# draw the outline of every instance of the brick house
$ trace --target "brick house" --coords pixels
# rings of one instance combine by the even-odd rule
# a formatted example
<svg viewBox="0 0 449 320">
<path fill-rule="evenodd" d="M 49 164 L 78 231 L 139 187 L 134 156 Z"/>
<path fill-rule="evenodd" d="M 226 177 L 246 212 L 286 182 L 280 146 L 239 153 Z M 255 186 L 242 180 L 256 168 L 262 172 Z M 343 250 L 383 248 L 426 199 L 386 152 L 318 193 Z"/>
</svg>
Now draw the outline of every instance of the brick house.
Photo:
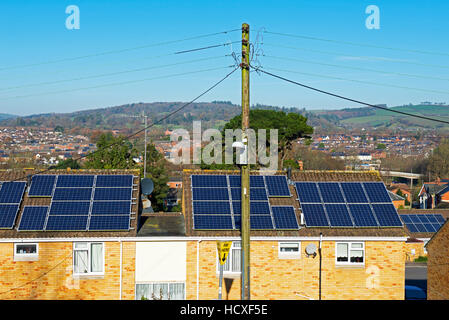
<svg viewBox="0 0 449 320">
<path fill-rule="evenodd" d="M 447 221 L 440 229 L 429 241 L 426 246 L 428 253 L 427 272 L 428 276 L 427 281 L 427 300 L 449 300 L 449 255 L 448 251 L 449 245 L 449 222 Z"/>
<path fill-rule="evenodd" d="M 431 238 L 436 232 L 413 232 L 407 228 L 407 226 L 405 223 L 405 229 L 408 236 L 407 240 L 404 247 L 405 260 L 411 263 L 415 259 L 421 256 L 426 257 L 428 253 L 425 246 Z M 449 219 L 449 210 L 441 209 L 399 209 L 398 212 L 399 216 L 406 215 L 428 215 L 426 214 L 441 215 L 445 220 Z"/>
<path fill-rule="evenodd" d="M 400 209 L 399 208 L 403 209 L 405 205 L 405 198 L 398 195 L 389 190 L 387 190 L 388 193 L 390 197 L 392 202 L 396 209 Z"/>
<path fill-rule="evenodd" d="M 310 243 L 319 248 L 321 235 L 322 258 L 321 281 L 321 299 L 377 299 L 400 300 L 404 299 L 405 266 L 404 261 L 404 247 L 407 236 L 403 227 L 373 228 L 355 228 L 306 227 L 302 224 L 299 230 L 251 230 L 251 299 L 318 299 L 320 294 L 319 279 L 319 256 L 308 255 L 304 250 Z M 183 210 L 185 221 L 185 234 L 187 255 L 186 270 L 186 299 L 216 299 L 218 292 L 218 263 L 216 249 L 216 240 L 224 240 L 233 241 L 231 252 L 225 265 L 223 293 L 223 299 L 240 299 L 241 290 L 240 281 L 240 230 L 196 230 L 193 225 L 191 174 L 204 174 L 203 171 L 184 171 L 183 177 Z M 374 172 L 363 172 L 297 171 L 292 173 L 292 181 L 381 181 L 379 176 Z M 291 197 L 273 197 L 269 199 L 271 206 L 294 206 L 297 221 L 302 221 L 299 204 L 294 186 L 289 185 Z M 207 174 L 222 175 L 231 173 L 228 171 L 208 171 Z M 239 174 L 238 170 L 230 174 Z"/>
<path fill-rule="evenodd" d="M 24 206 L 50 206 L 52 197 L 30 197 L 26 188 L 13 227 L 0 229 L 0 299 L 45 299 L 81 300 L 88 299 L 134 299 L 135 291 L 135 242 L 126 240 L 136 236 L 138 226 L 137 219 L 131 214 L 130 229 L 126 231 L 19 231 L 18 227 L 24 213 Z M 133 180 L 132 197 L 138 199 L 140 186 L 139 171 L 127 170 L 73 170 L 69 171 L 61 170 L 53 170 L 52 174 L 75 174 L 86 175 L 103 174 L 112 175 L 125 174 L 134 176 Z M 33 171 L 0 171 L 0 181 L 27 180 L 22 178 Z M 133 202 L 131 206 L 131 212 L 135 214 L 138 212 L 138 202 Z M 4 212 L 1 207 L 0 214 L 4 216 Z"/>
<path fill-rule="evenodd" d="M 390 191 L 396 194 L 400 190 L 403 195 L 403 197 L 409 201 L 410 203 L 411 195 L 410 188 L 407 184 L 403 183 L 392 183 L 388 188 Z"/>
<path fill-rule="evenodd" d="M 418 194 L 421 209 L 432 209 L 436 207 L 441 203 L 449 203 L 449 181 L 446 179 L 437 179 L 436 181 L 423 183 L 423 184 Z"/>
</svg>

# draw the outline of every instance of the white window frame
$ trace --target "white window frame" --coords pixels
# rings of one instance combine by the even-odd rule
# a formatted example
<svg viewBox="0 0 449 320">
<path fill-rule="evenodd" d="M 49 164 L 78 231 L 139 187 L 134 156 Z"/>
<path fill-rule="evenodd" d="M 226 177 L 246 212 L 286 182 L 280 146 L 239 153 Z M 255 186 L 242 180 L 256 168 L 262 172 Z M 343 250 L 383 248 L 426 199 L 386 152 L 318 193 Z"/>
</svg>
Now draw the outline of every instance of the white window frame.
<svg viewBox="0 0 449 320">
<path fill-rule="evenodd" d="M 361 241 L 339 241 L 335 243 L 335 264 L 339 266 L 364 266 L 365 264 L 366 259 L 365 248 L 365 242 Z M 338 244 L 347 244 L 348 246 L 348 260 L 347 262 L 337 261 L 337 252 Z M 363 253 L 363 262 L 352 262 L 350 261 L 351 253 L 352 249 L 354 251 L 360 251 L 360 249 Z M 361 244 L 363 248 L 352 248 L 353 243 L 354 244 Z"/>
<path fill-rule="evenodd" d="M 137 294 L 137 285 L 144 285 L 163 284 L 167 284 L 168 286 L 168 292 L 170 292 L 170 284 L 184 284 L 184 299 L 182 300 L 186 300 L 186 282 L 184 281 L 153 281 L 149 282 L 139 282 L 135 284 L 135 300 L 141 300 L 141 297 L 138 297 Z M 150 298 L 148 298 L 148 300 L 153 300 Z"/>
<path fill-rule="evenodd" d="M 240 260 L 241 258 L 241 241 L 232 241 L 232 244 L 227 258 L 225 264 L 229 263 L 229 266 L 232 266 L 233 257 L 234 255 L 234 251 L 232 250 L 238 250 L 239 252 Z M 223 274 L 226 275 L 240 275 L 241 273 L 241 260 L 240 262 L 240 271 L 236 271 L 228 270 L 223 269 Z M 218 252 L 216 252 L 216 273 L 219 274 L 220 270 L 220 266 Z M 238 243 L 240 247 L 236 247 L 236 243 Z"/>
<path fill-rule="evenodd" d="M 37 243 L 14 243 L 14 261 L 37 261 L 39 256 L 39 244 Z M 36 246 L 36 252 L 34 253 L 18 253 L 17 250 L 17 246 L 21 246 L 19 245 L 32 245 Z"/>
<path fill-rule="evenodd" d="M 278 258 L 281 259 L 300 259 L 301 255 L 301 243 L 298 241 L 279 241 L 278 244 Z M 298 251 L 296 252 L 289 252 L 281 251 L 281 248 L 286 245 L 292 245 L 290 244 L 294 244 L 298 246 Z"/>
<path fill-rule="evenodd" d="M 100 276 L 104 275 L 105 267 L 105 247 L 104 242 L 73 242 L 73 255 L 72 259 L 73 276 L 79 277 L 80 276 Z M 102 246 L 102 271 L 100 272 L 92 272 L 91 269 L 91 250 L 92 244 L 101 244 Z M 88 265 L 88 272 L 86 273 L 76 273 L 75 270 L 75 255 L 76 251 L 87 251 L 87 255 L 88 259 L 87 263 Z M 78 249 L 76 248 L 76 244 L 82 244 L 87 244 L 87 249 Z"/>
</svg>

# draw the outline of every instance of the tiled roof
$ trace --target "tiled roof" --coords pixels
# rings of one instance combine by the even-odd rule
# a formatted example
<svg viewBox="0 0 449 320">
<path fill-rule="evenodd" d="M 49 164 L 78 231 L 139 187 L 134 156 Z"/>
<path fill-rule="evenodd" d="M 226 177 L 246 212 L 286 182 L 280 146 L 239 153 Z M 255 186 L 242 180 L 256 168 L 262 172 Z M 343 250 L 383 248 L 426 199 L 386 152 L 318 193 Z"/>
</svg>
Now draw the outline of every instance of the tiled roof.
<svg viewBox="0 0 449 320">
<path fill-rule="evenodd" d="M 316 237 L 321 233 L 325 236 L 334 236 L 349 237 L 353 236 L 362 237 L 406 237 L 405 228 L 400 227 L 380 228 L 344 228 L 302 227 L 298 230 L 251 230 L 251 236 L 276 237 L 291 237 L 295 236 L 304 237 Z M 183 211 L 185 218 L 186 236 L 240 236 L 240 230 L 234 230 L 224 231 L 220 230 L 193 230 L 191 181 L 190 176 L 193 174 L 202 174 L 223 175 L 240 174 L 240 171 L 210 170 L 183 170 Z M 349 171 L 292 171 L 292 181 L 382 181 L 377 172 Z M 300 222 L 300 207 L 297 199 L 295 187 L 291 185 L 289 186 L 292 197 L 288 197 L 270 198 L 270 204 L 275 205 L 285 205 L 294 206 L 298 222 Z M 285 175 L 285 172 L 278 171 L 276 175 Z M 260 174 L 259 170 L 250 173 L 253 174 Z"/>
<path fill-rule="evenodd" d="M 441 214 L 447 221 L 449 218 L 449 209 L 399 209 L 397 210 L 399 215 L 406 214 Z M 436 232 L 427 232 L 411 233 L 405 225 L 405 229 L 410 238 L 429 238 Z"/>
<path fill-rule="evenodd" d="M 402 197 L 397 194 L 392 192 L 389 190 L 387 190 L 388 193 L 392 201 L 397 201 L 404 200 L 406 199 Z"/>
<path fill-rule="evenodd" d="M 135 236 L 138 225 L 138 217 L 140 193 L 140 174 L 139 170 L 108 170 L 91 169 L 87 170 L 52 170 L 41 174 L 56 174 L 61 175 L 65 174 L 78 175 L 96 174 L 107 175 L 134 174 L 134 179 L 133 183 L 137 186 L 133 191 L 132 196 L 135 200 L 132 206 L 131 211 L 136 213 L 130 221 L 130 231 L 16 231 L 25 205 L 36 206 L 40 205 L 45 206 L 49 206 L 51 201 L 50 197 L 28 197 L 27 191 L 24 194 L 23 199 L 17 216 L 15 225 L 13 229 L 0 229 L 0 238 L 66 238 L 89 237 L 126 237 Z M 32 174 L 39 174 L 38 170 L 0 170 L 0 181 L 10 181 L 14 180 L 27 181 L 26 176 Z"/>
</svg>

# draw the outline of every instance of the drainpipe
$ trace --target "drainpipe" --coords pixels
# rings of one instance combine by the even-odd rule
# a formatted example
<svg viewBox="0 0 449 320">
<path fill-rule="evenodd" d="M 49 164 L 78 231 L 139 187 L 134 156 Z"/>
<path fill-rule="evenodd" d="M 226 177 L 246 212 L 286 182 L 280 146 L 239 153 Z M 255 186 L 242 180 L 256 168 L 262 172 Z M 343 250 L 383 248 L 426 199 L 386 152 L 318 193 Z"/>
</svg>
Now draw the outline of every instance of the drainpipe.
<svg viewBox="0 0 449 320">
<path fill-rule="evenodd" d="M 199 299 L 199 247 L 201 240 L 197 240 L 197 269 L 196 267 L 197 271 L 197 288 L 196 297 L 198 301 Z"/>
<path fill-rule="evenodd" d="M 120 248 L 120 265 L 119 282 L 120 280 L 119 287 L 119 293 L 120 295 L 119 300 L 122 300 L 122 255 L 122 247 L 123 243 L 121 238 L 119 238 Z"/>
<path fill-rule="evenodd" d="M 318 252 L 319 250 L 319 300 L 321 300 L 321 281 L 322 275 L 321 277 L 322 263 L 322 250 L 321 252 L 322 244 L 322 233 L 320 233 L 319 247 Z"/>
</svg>

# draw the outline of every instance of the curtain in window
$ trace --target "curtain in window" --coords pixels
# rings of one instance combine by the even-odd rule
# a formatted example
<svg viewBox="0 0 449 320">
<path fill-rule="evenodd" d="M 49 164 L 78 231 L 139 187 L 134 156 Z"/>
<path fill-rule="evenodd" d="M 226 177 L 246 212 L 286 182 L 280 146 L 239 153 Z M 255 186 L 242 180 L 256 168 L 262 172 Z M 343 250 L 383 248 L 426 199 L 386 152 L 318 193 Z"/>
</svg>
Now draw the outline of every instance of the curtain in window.
<svg viewBox="0 0 449 320">
<path fill-rule="evenodd" d="M 150 288 L 149 293 L 150 299 L 160 300 L 162 297 L 162 300 L 168 300 L 168 284 L 166 283 L 156 283 L 151 285 L 150 284 Z M 154 298 L 153 296 L 154 293 Z"/>
<path fill-rule="evenodd" d="M 359 263 L 363 263 L 363 250 L 351 250 L 351 254 L 350 261 L 352 262 Z"/>
<path fill-rule="evenodd" d="M 93 243 L 91 246 L 91 272 L 102 272 L 103 270 L 103 244 L 99 243 Z"/>
<path fill-rule="evenodd" d="M 140 300 L 143 298 L 147 299 L 151 299 L 151 297 L 149 293 L 149 284 L 137 284 L 136 287 L 136 300 Z"/>
<path fill-rule="evenodd" d="M 185 287 L 184 283 L 170 283 L 169 286 L 170 300 L 185 300 L 184 293 L 184 287 Z"/>
<path fill-rule="evenodd" d="M 344 243 L 337 243 L 337 261 L 340 262 L 347 262 L 348 260 L 348 244 Z"/>
<path fill-rule="evenodd" d="M 232 249 L 232 272 L 240 272 L 241 270 L 241 250 L 239 249 Z"/>
<path fill-rule="evenodd" d="M 87 273 L 88 271 L 88 251 L 86 250 L 76 250 L 74 253 L 74 272 L 77 273 Z"/>
</svg>

